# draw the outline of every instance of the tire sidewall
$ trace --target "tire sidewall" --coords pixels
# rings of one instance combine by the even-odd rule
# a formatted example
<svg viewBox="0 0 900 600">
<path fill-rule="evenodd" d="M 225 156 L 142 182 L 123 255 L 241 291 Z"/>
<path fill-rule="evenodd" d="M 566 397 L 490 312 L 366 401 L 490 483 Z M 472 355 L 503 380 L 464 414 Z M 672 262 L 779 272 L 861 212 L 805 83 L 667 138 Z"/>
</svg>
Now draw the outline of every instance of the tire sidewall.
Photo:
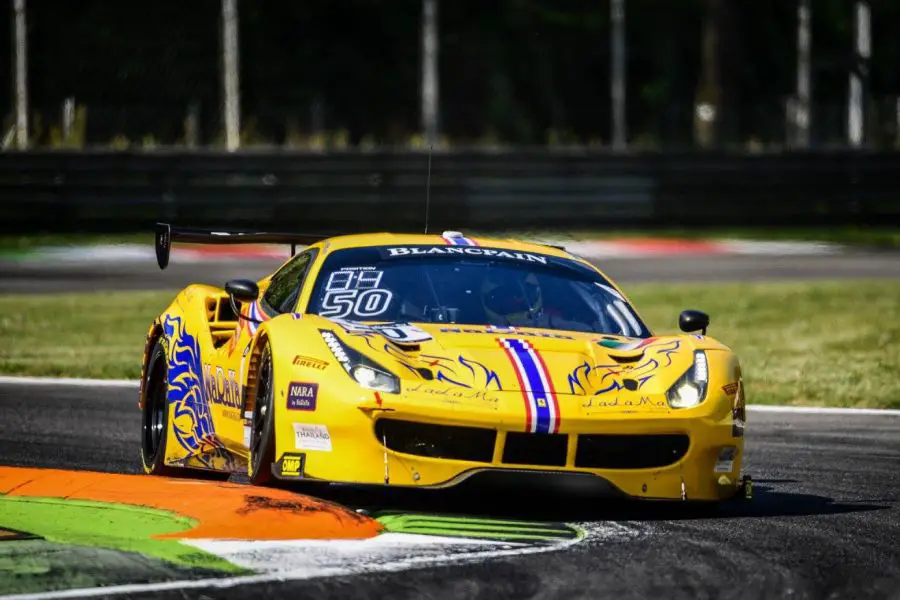
<svg viewBox="0 0 900 600">
<path fill-rule="evenodd" d="M 157 386 L 164 385 L 166 396 L 168 384 L 167 372 L 168 368 L 166 346 L 164 338 L 160 337 L 155 343 L 150 354 L 145 375 L 144 385 L 145 395 L 142 413 L 141 446 L 141 459 L 145 473 L 160 474 L 167 469 L 165 462 L 167 441 L 169 430 L 169 413 L 168 406 L 165 406 L 163 411 L 162 430 L 160 440 L 154 455 L 148 457 L 147 439 L 148 427 L 152 426 L 152 413 L 154 409 L 155 395 L 158 391 Z"/>
<path fill-rule="evenodd" d="M 262 425 L 261 439 L 260 444 L 261 452 L 254 453 L 251 447 L 249 478 L 252 484 L 259 485 L 270 483 L 273 479 L 271 465 L 274 460 L 275 446 L 275 436 L 274 429 L 276 397 L 275 392 L 274 362 L 271 351 L 271 346 L 267 343 L 260 353 L 260 375 L 264 374 L 264 364 L 267 359 L 270 365 L 268 371 L 265 375 L 268 379 L 270 394 L 264 401 L 269 403 L 264 421 Z M 259 377 L 256 382 L 254 414 L 261 399 L 259 394 L 262 387 L 263 377 Z M 252 427 L 256 427 L 255 421 Z"/>
</svg>

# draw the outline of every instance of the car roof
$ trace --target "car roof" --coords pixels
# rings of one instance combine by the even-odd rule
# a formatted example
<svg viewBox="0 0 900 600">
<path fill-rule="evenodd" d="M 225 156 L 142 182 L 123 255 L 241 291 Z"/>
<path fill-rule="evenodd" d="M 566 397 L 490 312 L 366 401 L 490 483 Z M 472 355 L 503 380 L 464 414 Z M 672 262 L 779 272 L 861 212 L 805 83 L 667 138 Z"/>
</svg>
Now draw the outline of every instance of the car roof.
<svg viewBox="0 0 900 600">
<path fill-rule="evenodd" d="M 322 248 L 326 254 L 336 250 L 352 248 L 395 245 L 454 246 L 483 246 L 508 250 L 525 251 L 572 259 L 579 259 L 561 248 L 535 242 L 529 242 L 508 238 L 474 236 L 451 231 L 433 234 L 388 233 L 388 232 L 347 235 L 328 238 L 310 246 Z"/>
</svg>

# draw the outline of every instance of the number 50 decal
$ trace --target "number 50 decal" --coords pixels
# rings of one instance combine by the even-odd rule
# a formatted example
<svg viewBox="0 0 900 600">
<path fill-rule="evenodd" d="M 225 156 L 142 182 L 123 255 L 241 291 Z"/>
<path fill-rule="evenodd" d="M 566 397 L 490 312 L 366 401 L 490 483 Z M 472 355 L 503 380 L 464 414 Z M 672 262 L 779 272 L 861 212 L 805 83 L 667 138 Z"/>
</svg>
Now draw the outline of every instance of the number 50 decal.
<svg viewBox="0 0 900 600">
<path fill-rule="evenodd" d="M 385 312 L 388 308 L 393 296 L 391 291 L 384 289 L 368 289 L 362 290 L 331 291 L 326 293 L 322 302 L 322 310 L 318 313 L 322 316 L 342 318 L 352 314 L 358 317 L 375 317 Z"/>
</svg>

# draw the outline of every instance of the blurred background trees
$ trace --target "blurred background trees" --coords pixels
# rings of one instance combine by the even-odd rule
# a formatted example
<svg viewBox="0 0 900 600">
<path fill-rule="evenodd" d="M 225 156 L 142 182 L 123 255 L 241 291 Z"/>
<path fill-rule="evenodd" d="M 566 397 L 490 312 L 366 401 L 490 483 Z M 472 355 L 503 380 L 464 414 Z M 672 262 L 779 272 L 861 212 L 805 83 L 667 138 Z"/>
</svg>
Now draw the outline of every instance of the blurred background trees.
<svg viewBox="0 0 900 600">
<path fill-rule="evenodd" d="M 28 77 L 31 146 L 108 145 L 123 147 L 183 144 L 222 145 L 224 136 L 221 114 L 221 0 L 157 0 L 153 2 L 90 0 L 67 2 L 28 0 Z M 244 145 L 330 148 L 421 145 L 420 89 L 422 0 L 239 0 L 241 138 Z M 444 0 L 438 4 L 440 138 L 445 145 L 610 145 L 610 0 Z M 627 130 L 631 148 L 681 148 L 697 146 L 781 147 L 789 137 L 788 109 L 797 86 L 797 0 L 626 0 Z M 853 3 L 847 0 L 811 0 L 811 144 L 817 147 L 846 144 L 848 73 L 854 65 Z M 900 114 L 900 1 L 870 0 L 872 44 L 865 102 L 870 146 L 894 147 Z M 12 10 L 0 10 L 0 78 L 13 81 Z M 15 123 L 13 93 L 0 95 L 3 134 Z M 716 106 L 715 130 L 698 130 L 698 104 Z M 71 113 L 64 133 L 64 110 Z"/>
</svg>

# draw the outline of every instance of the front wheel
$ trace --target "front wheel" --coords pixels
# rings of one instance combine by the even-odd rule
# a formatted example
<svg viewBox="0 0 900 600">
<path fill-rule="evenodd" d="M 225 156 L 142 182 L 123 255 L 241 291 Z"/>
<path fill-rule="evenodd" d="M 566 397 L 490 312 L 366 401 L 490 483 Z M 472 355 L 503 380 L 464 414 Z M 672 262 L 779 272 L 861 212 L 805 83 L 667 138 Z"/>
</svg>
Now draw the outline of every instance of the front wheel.
<svg viewBox="0 0 900 600">
<path fill-rule="evenodd" d="M 255 485 L 265 485 L 271 483 L 273 479 L 271 467 L 274 457 L 275 445 L 274 422 L 274 381 L 273 364 L 270 346 L 266 344 L 261 352 L 255 394 L 251 431 L 249 481 Z"/>
</svg>

